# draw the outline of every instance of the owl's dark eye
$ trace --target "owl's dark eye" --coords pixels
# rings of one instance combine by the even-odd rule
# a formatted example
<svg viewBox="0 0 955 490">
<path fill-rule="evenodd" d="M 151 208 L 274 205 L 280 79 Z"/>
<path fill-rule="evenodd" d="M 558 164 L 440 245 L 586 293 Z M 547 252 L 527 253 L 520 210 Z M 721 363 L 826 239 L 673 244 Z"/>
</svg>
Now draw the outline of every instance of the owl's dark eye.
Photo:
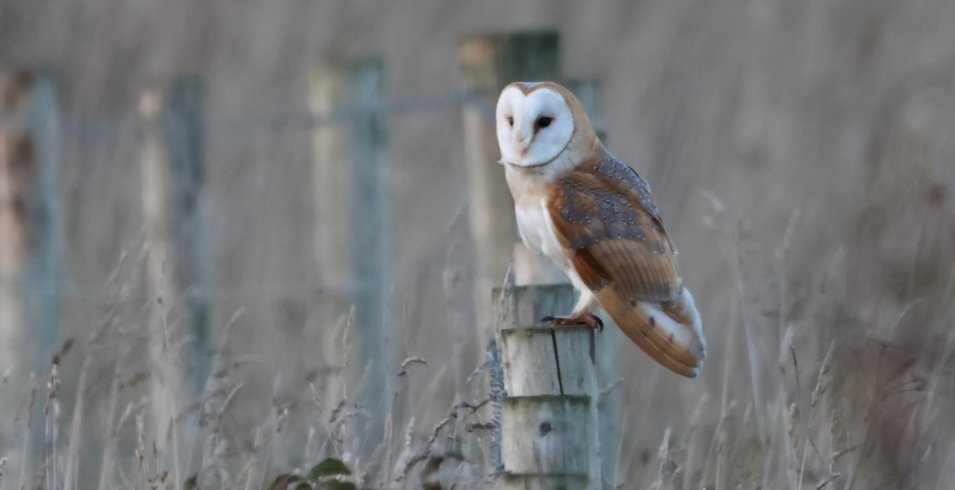
<svg viewBox="0 0 955 490">
<path fill-rule="evenodd" d="M 510 127 L 513 127 L 514 121 L 513 117 L 511 116 L 507 116 L 506 119 L 507 122 Z"/>
<path fill-rule="evenodd" d="M 545 128 L 549 127 L 553 120 L 553 118 L 548 116 L 543 116 L 536 119 L 535 123 L 535 127 L 539 129 L 541 128 Z"/>
</svg>

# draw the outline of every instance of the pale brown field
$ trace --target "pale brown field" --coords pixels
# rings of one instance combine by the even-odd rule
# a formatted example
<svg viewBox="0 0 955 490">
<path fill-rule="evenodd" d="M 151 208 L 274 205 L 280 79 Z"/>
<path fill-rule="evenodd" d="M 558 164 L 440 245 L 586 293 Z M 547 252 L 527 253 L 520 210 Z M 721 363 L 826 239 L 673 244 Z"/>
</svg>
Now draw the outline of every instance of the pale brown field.
<svg viewBox="0 0 955 490">
<path fill-rule="evenodd" d="M 562 76 L 599 82 L 598 109 L 611 151 L 647 177 L 680 254 L 681 267 L 704 318 L 709 353 L 699 379 L 683 380 L 659 368 L 612 329 L 601 333 L 619 337 L 621 384 L 610 386 L 623 400 L 619 470 L 607 487 L 671 489 L 955 489 L 955 28 L 955 2 L 932 0 L 718 0 L 402 2 L 292 0 L 252 1 L 0 0 L 0 73 L 47 69 L 59 83 L 63 281 L 50 289 L 0 273 L 0 488 L 268 488 L 279 474 L 303 474 L 328 456 L 344 461 L 359 488 L 479 488 L 487 483 L 490 441 L 483 345 L 475 287 L 475 258 L 487 244 L 472 232 L 463 129 L 464 82 L 459 70 L 459 40 L 485 32 L 557 31 Z M 339 59 L 377 59 L 383 66 L 383 232 L 387 307 L 371 341 L 353 304 L 365 286 L 336 280 L 330 271 L 350 260 L 321 248 L 336 236 L 325 224 L 315 133 L 350 121 L 315 117 L 309 86 L 316 65 Z M 168 276 L 145 221 L 142 94 L 185 73 L 203 83 L 200 211 L 202 288 L 158 296 L 150 286 Z M 50 304 L 58 304 L 60 330 L 52 340 L 23 318 Z M 3 217 L 5 174 L 0 174 L 0 265 L 13 263 L 13 235 Z M 207 337 L 186 328 L 196 296 L 208 304 Z M 376 363 L 349 357 L 354 345 L 384 349 Z M 348 228 L 365 229 L 371 217 L 341 215 Z"/>
</svg>

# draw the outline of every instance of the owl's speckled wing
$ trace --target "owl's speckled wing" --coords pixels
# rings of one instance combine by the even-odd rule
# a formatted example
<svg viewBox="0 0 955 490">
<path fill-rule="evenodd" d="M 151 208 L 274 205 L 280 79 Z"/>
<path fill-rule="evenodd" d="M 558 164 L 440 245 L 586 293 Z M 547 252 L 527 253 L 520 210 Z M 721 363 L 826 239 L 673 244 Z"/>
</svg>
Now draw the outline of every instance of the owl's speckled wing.
<svg viewBox="0 0 955 490">
<path fill-rule="evenodd" d="M 663 226 L 659 211 L 652 199 L 649 186 L 633 169 L 605 152 L 591 162 L 580 165 L 557 182 L 552 191 L 549 201 L 549 212 L 557 237 L 568 250 L 575 270 L 590 290 L 597 291 L 609 285 L 619 294 L 630 301 L 670 302 L 681 293 L 682 284 L 676 261 L 676 251 L 669 239 Z"/>
<path fill-rule="evenodd" d="M 676 263 L 676 251 L 666 234 L 659 212 L 651 197 L 648 184 L 630 167 L 605 152 L 583 163 L 559 179 L 552 188 L 547 205 L 556 237 L 563 246 L 574 270 L 599 303 L 627 336 L 657 362 L 682 376 L 695 377 L 705 355 L 705 345 L 692 297 L 683 287 Z"/>
</svg>

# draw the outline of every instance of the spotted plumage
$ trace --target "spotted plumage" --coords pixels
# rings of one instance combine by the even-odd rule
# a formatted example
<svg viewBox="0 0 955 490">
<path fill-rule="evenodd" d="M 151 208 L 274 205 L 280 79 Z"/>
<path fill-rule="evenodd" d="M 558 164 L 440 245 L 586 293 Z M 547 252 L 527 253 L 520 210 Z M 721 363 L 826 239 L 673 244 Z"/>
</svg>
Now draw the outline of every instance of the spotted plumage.
<svg viewBox="0 0 955 490">
<path fill-rule="evenodd" d="M 551 217 L 563 245 L 573 252 L 572 262 L 577 265 L 579 274 L 583 269 L 589 273 L 581 276 L 588 288 L 595 292 L 598 285 L 612 279 L 628 298 L 666 302 L 674 301 L 682 288 L 682 284 L 675 260 L 676 252 L 665 232 L 659 212 L 653 203 L 646 182 L 631 169 L 605 152 L 593 162 L 585 162 L 566 174 L 552 186 L 548 199 Z"/>
</svg>

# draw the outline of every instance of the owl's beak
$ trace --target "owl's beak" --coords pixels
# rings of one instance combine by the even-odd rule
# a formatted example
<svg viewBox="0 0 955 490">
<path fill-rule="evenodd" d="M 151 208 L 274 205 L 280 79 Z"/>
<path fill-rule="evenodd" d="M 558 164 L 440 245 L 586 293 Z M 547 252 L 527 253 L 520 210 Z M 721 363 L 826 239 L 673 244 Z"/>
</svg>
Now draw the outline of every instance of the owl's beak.
<svg viewBox="0 0 955 490">
<path fill-rule="evenodd" d="M 535 135 L 531 131 L 521 130 L 518 135 L 517 142 L 520 149 L 521 156 L 525 156 L 528 153 L 529 147 L 533 140 Z"/>
<path fill-rule="evenodd" d="M 517 146 L 519 154 L 523 157 L 526 157 L 529 151 L 529 148 L 531 143 L 531 139 L 527 139 L 521 138 L 518 142 Z"/>
</svg>

